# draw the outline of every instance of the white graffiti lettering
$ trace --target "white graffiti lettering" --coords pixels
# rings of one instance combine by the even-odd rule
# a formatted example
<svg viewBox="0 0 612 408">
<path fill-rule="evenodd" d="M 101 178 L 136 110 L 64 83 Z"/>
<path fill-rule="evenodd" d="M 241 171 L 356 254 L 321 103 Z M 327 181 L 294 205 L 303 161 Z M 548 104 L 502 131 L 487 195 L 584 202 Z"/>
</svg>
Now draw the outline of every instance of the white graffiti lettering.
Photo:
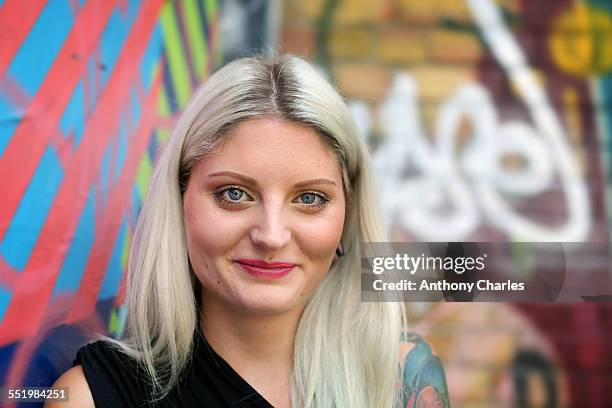
<svg viewBox="0 0 612 408">
<path fill-rule="evenodd" d="M 374 154 L 374 166 L 380 181 L 379 187 L 387 222 L 400 225 L 423 239 L 445 241 L 463 239 L 484 221 L 507 233 L 512 239 L 542 241 L 579 241 L 585 239 L 590 227 L 590 206 L 585 183 L 562 126 L 542 86 L 530 69 L 519 45 L 505 24 L 496 5 L 490 0 L 467 0 L 475 21 L 489 47 L 519 93 L 535 124 L 512 120 L 501 121 L 487 89 L 477 83 L 465 83 L 440 106 L 432 139 L 422 129 L 417 103 L 417 83 L 408 74 L 396 73 L 387 97 L 380 108 L 381 121 L 385 131 L 385 138 Z M 533 196 L 550 190 L 554 184 L 563 191 L 568 217 L 562 225 L 550 225 L 530 219 L 511 205 L 518 199 Z M 362 134 L 366 134 L 371 122 L 369 111 L 362 102 L 352 102 L 351 108 Z M 474 129 L 469 142 L 458 154 L 457 141 L 458 128 L 463 119 L 468 119 Z M 503 159 L 510 155 L 521 158 L 522 167 L 510 169 L 503 164 Z"/>
</svg>

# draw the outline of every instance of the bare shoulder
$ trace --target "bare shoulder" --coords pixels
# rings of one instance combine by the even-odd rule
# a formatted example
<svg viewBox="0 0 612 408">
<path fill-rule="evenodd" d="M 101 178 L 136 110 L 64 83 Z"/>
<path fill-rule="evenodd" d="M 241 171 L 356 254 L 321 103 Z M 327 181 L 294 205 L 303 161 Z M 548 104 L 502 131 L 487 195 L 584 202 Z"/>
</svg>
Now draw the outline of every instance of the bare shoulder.
<svg viewBox="0 0 612 408">
<path fill-rule="evenodd" d="M 64 387 L 68 388 L 69 398 L 69 402 L 65 402 L 49 401 L 45 403 L 44 408 L 62 408 L 81 407 L 86 408 L 95 407 L 92 395 L 81 365 L 77 365 L 67 371 L 54 383 L 53 388 L 60 388 Z"/>
</svg>

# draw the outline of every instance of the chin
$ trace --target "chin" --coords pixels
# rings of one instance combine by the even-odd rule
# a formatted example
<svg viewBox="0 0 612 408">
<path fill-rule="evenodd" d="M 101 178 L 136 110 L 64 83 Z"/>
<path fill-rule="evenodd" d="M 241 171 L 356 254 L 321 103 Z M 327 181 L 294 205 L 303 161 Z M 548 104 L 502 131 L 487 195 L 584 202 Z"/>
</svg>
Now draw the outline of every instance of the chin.
<svg viewBox="0 0 612 408">
<path fill-rule="evenodd" d="M 307 299 L 301 299 L 298 292 L 294 294 L 280 293 L 273 293 L 276 291 L 267 291 L 263 290 L 255 297 L 241 299 L 240 306 L 246 313 L 254 314 L 269 315 L 285 314 L 292 311 L 301 310 L 306 302 Z M 274 288 L 278 290 L 282 288 Z"/>
</svg>

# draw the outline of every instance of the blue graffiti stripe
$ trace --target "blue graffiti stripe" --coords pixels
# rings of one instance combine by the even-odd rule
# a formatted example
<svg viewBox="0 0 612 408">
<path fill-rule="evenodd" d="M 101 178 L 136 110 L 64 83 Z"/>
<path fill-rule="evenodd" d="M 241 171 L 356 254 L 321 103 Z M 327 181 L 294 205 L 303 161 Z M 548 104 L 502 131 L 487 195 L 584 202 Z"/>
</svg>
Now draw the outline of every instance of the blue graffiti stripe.
<svg viewBox="0 0 612 408">
<path fill-rule="evenodd" d="M 150 158 L 155 158 L 157 153 L 159 149 L 159 144 L 158 140 L 157 135 L 154 134 L 149 141 L 147 148 L 147 154 L 148 154 Z"/>
<path fill-rule="evenodd" d="M 141 79 L 145 90 L 148 92 L 151 88 L 153 78 L 154 66 L 159 61 L 163 47 L 163 41 L 162 32 L 159 23 L 156 24 L 146 48 L 140 66 Z"/>
<path fill-rule="evenodd" d="M 612 74 L 608 74 L 600 77 L 599 83 L 601 99 L 601 105 L 599 109 L 603 117 L 604 124 L 608 138 L 605 148 L 607 153 L 608 154 L 612 153 Z"/>
<path fill-rule="evenodd" d="M 70 31 L 74 22 L 69 0 L 49 0 L 34 25 L 27 37 L 20 47 L 9 67 L 8 72 L 30 95 L 35 94 L 44 79 Z"/>
<path fill-rule="evenodd" d="M 207 40 L 211 38 L 210 26 L 208 18 L 209 18 L 208 13 L 209 12 L 206 8 L 206 1 L 202 0 L 198 1 L 197 0 L 198 7 L 198 11 L 199 19 L 202 24 L 202 25 L 204 32 L 203 34 Z"/>
<path fill-rule="evenodd" d="M 140 101 L 136 89 L 133 88 L 131 98 L 131 130 L 135 130 L 138 126 L 140 120 L 141 114 L 141 110 Z"/>
<path fill-rule="evenodd" d="M 100 46 L 103 68 L 101 76 L 101 86 L 105 86 L 115 66 L 122 49 L 134 22 L 138 9 L 132 1 L 128 11 L 127 16 L 124 17 L 122 12 L 118 9 L 115 9 L 104 30 L 101 36 Z"/>
<path fill-rule="evenodd" d="M 609 1 L 611 0 L 586 0 L 585 2 L 592 7 L 600 8 L 600 9 L 612 12 L 612 2 Z"/>
<path fill-rule="evenodd" d="M 165 69 L 163 75 L 163 83 L 167 98 L 167 102 L 170 108 L 170 112 L 175 113 L 179 111 L 179 107 L 178 105 L 177 98 L 170 72 L 170 69 Z M 167 54 L 165 47 L 164 48 L 164 55 Z M 164 56 L 164 59 L 167 57 Z"/>
<path fill-rule="evenodd" d="M 133 220 L 137 220 L 141 208 L 142 202 L 141 204 L 141 199 L 138 187 L 137 185 L 134 185 L 132 192 L 132 214 Z"/>
<path fill-rule="evenodd" d="M 12 293 L 4 287 L 0 286 L 0 321 L 2 321 L 10 303 Z"/>
<path fill-rule="evenodd" d="M 0 97 L 0 156 L 2 156 L 11 139 L 14 132 L 21 119 L 21 113 L 12 107 L 4 98 Z"/>
<path fill-rule="evenodd" d="M 601 105 L 597 107 L 601 125 L 604 128 L 601 133 L 602 155 L 603 161 L 606 165 L 606 177 L 608 180 L 612 179 L 612 74 L 600 76 L 598 83 L 599 87 L 599 92 L 601 99 Z M 612 199 L 612 188 L 608 187 L 606 193 L 608 200 Z M 612 217 L 612 208 L 609 206 L 608 215 Z"/>
<path fill-rule="evenodd" d="M 115 296 L 120 286 L 121 279 L 123 272 L 123 268 L 121 264 L 121 257 L 127 233 L 127 219 L 125 216 L 120 227 L 118 237 L 113 248 L 111 256 L 98 298 L 100 301 Z"/>
<path fill-rule="evenodd" d="M 44 154 L 30 183 L 5 234 L 4 240 L 0 245 L 0 251 L 4 256 L 8 264 L 20 272 L 24 268 L 30 256 L 61 183 L 63 176 L 63 169 L 53 148 L 48 147 Z"/>
<path fill-rule="evenodd" d="M 70 100 L 60 120 L 60 127 L 65 137 L 68 137 L 71 131 L 74 130 L 74 148 L 76 148 L 80 142 L 83 134 L 85 120 L 84 107 L 84 98 L 83 81 L 80 81 L 74 90 Z"/>
<path fill-rule="evenodd" d="M 53 291 L 53 297 L 65 292 L 70 292 L 74 293 L 78 288 L 88 260 L 88 256 L 93 245 L 95 234 L 95 191 L 93 188 L 88 196 L 85 206 L 81 214 L 76 231 L 64 260 Z"/>
</svg>

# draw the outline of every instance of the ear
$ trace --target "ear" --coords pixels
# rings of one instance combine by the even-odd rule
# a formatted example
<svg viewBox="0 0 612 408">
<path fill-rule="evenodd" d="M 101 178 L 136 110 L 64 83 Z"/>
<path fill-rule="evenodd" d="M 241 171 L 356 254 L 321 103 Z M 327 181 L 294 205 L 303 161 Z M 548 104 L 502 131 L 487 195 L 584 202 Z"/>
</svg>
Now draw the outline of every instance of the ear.
<svg viewBox="0 0 612 408">
<path fill-rule="evenodd" d="M 340 242 L 335 252 L 334 261 L 338 261 L 340 257 L 343 257 L 345 253 L 344 254 L 344 249 L 342 243 L 343 242 Z"/>
</svg>

